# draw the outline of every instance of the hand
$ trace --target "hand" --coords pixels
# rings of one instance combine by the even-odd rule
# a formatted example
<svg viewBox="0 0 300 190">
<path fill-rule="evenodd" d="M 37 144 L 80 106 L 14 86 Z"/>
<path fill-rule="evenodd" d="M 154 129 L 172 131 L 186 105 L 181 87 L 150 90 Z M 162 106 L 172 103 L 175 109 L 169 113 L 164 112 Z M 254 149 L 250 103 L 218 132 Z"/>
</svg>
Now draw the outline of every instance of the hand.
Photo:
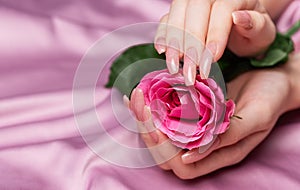
<svg viewBox="0 0 300 190">
<path fill-rule="evenodd" d="M 169 13 L 162 18 L 155 39 L 155 48 L 160 53 L 166 52 L 166 60 L 168 69 L 172 74 L 178 72 L 179 64 L 179 60 L 184 54 L 184 63 L 183 70 L 186 85 L 193 85 L 195 80 L 196 70 L 198 66 L 202 78 L 207 78 L 210 71 L 211 63 L 218 60 L 222 55 L 227 44 L 230 50 L 240 56 L 255 56 L 260 54 L 265 51 L 275 38 L 276 30 L 274 24 L 264 8 L 258 0 L 173 0 Z"/>
<path fill-rule="evenodd" d="M 223 134 L 218 136 L 216 140 L 210 148 L 203 153 L 199 153 L 198 149 L 187 151 L 179 149 L 168 142 L 168 138 L 163 134 L 157 130 L 152 130 L 156 128 L 151 121 L 151 113 L 148 107 L 144 103 L 143 92 L 139 89 L 135 89 L 131 97 L 131 101 L 125 100 L 126 103 L 135 114 L 139 122 L 140 129 L 143 131 L 147 130 L 149 132 L 141 135 L 145 143 L 148 147 L 154 158 L 161 168 L 167 170 L 172 170 L 179 177 L 183 179 L 189 179 L 204 175 L 221 168 L 238 163 L 246 157 L 259 143 L 263 141 L 270 132 L 281 114 L 298 106 L 300 101 L 298 96 L 300 85 L 296 82 L 299 78 L 300 68 L 298 64 L 300 59 L 300 54 L 290 59 L 290 62 L 280 67 L 253 71 L 243 74 L 228 84 L 228 97 L 235 100 L 236 104 L 236 111 L 235 115 L 242 117 L 242 119 L 232 118 L 229 130 Z M 294 102 L 297 98 L 297 104 Z"/>
</svg>

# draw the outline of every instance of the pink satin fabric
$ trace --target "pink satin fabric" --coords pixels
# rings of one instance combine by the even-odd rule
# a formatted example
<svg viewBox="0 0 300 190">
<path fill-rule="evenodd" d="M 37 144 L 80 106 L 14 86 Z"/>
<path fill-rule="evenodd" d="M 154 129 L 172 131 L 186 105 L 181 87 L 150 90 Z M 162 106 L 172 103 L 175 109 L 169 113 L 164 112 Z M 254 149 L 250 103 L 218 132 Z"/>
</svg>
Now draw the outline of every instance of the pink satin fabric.
<svg viewBox="0 0 300 190">
<path fill-rule="evenodd" d="M 209 175 L 190 181 L 182 181 L 169 172 L 163 171 L 157 167 L 152 167 L 141 169 L 132 169 L 114 165 L 97 156 L 85 143 L 77 129 L 73 114 L 72 95 L 72 86 L 75 71 L 84 53 L 98 38 L 119 27 L 138 22 L 153 21 L 158 21 L 163 14 L 167 12 L 170 1 L 150 0 L 142 0 L 138 1 L 130 0 L 119 1 L 101 0 L 51 0 L 37 1 L 1 0 L 0 5 L 0 157 L 0 189 L 18 190 L 16 189 L 45 190 L 117 189 L 121 190 L 144 189 L 188 189 L 192 190 L 201 189 L 298 189 L 300 185 L 300 148 L 300 127 L 299 110 L 287 114 L 281 118 L 271 135 L 241 163 L 235 166 L 220 170 Z M 110 90 L 103 88 L 105 81 L 100 81 L 97 91 L 99 95 L 96 99 L 97 112 L 105 116 L 105 122 L 110 124 L 112 133 L 122 135 L 122 130 L 112 115 L 110 99 Z M 292 21 L 299 19 L 299 1 L 294 1 L 288 10 L 293 10 L 284 14 L 279 23 L 280 29 L 290 25 Z M 137 138 L 128 138 L 124 137 L 123 141 L 133 146 L 142 142 Z M 121 98 L 118 104 L 123 104 Z"/>
</svg>

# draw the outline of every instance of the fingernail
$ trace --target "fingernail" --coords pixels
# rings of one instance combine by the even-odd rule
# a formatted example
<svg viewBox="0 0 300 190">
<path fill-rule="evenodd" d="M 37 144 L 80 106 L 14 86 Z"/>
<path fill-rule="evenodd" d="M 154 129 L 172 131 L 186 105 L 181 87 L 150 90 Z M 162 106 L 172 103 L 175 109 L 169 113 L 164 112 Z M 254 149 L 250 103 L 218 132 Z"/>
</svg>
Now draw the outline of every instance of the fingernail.
<svg viewBox="0 0 300 190">
<path fill-rule="evenodd" d="M 168 69 L 171 74 L 176 74 L 178 72 L 179 68 L 179 50 L 180 50 L 178 41 L 175 39 L 171 39 L 166 52 L 166 61 Z"/>
<path fill-rule="evenodd" d="M 186 73 L 185 80 L 186 85 L 189 86 L 194 85 L 196 74 L 196 67 L 198 60 L 198 56 L 196 48 L 192 47 L 187 50 L 184 59 L 184 64 L 186 64 L 186 67 L 184 67 L 184 73 Z"/>
<path fill-rule="evenodd" d="M 189 151 L 185 153 L 181 156 L 181 158 L 183 162 L 184 163 L 186 164 L 191 163 L 195 161 L 197 161 L 199 154 L 197 151 Z"/>
<path fill-rule="evenodd" d="M 134 100 L 136 95 L 136 89 L 133 89 L 130 96 L 132 101 L 133 100 Z M 129 104 L 129 109 L 132 110 L 134 109 L 131 101 L 131 104 Z"/>
<path fill-rule="evenodd" d="M 213 60 L 213 56 L 211 52 L 206 48 L 203 53 L 200 64 L 200 74 L 201 78 L 206 79 L 210 76 L 209 75 L 211 69 L 211 65 Z"/>
<path fill-rule="evenodd" d="M 242 27 L 246 29 L 250 29 L 254 26 L 253 25 L 251 21 L 251 17 L 250 14 L 246 11 L 236 11 L 232 13 L 232 17 L 233 21 L 234 24 Z"/>
<path fill-rule="evenodd" d="M 159 54 L 161 54 L 165 52 L 166 50 L 166 41 L 164 37 L 160 37 L 156 39 L 155 43 L 154 47 L 155 45 L 155 48 Z"/>
<path fill-rule="evenodd" d="M 151 111 L 149 107 L 147 106 L 145 106 L 144 109 L 143 118 L 144 116 L 144 124 L 146 128 L 146 129 L 151 137 L 154 143 L 158 143 L 159 139 L 157 133 L 156 134 L 156 129 L 151 118 Z"/>
<path fill-rule="evenodd" d="M 125 106 L 129 108 L 129 102 L 130 102 L 129 98 L 125 95 L 123 97 L 123 102 Z"/>
<path fill-rule="evenodd" d="M 220 142 L 221 141 L 217 138 L 213 143 L 213 145 L 212 146 L 208 145 L 204 146 L 206 148 L 199 147 L 201 148 L 190 151 L 187 152 L 182 155 L 181 158 L 183 162 L 183 163 L 187 164 L 195 162 L 200 160 L 204 158 L 210 154 L 213 150 L 217 148 Z M 207 152 L 206 152 L 210 147 L 211 149 L 211 150 Z"/>
</svg>

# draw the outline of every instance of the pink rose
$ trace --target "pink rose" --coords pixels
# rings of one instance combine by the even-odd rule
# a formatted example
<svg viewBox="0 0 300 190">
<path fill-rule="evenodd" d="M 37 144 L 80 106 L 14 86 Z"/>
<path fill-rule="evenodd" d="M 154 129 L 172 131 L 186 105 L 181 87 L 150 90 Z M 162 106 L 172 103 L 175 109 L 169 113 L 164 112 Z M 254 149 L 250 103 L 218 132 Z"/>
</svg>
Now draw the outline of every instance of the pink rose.
<svg viewBox="0 0 300 190">
<path fill-rule="evenodd" d="M 149 73 L 143 77 L 138 86 L 144 93 L 146 105 L 150 106 L 154 123 L 159 130 L 170 138 L 173 144 L 181 148 L 192 149 L 209 144 L 213 139 L 215 135 L 223 133 L 229 128 L 230 118 L 233 114 L 235 106 L 233 100 L 225 101 L 223 93 L 221 89 L 213 79 L 202 80 L 198 74 L 194 86 L 184 86 L 184 78 L 182 74 L 170 75 L 166 69 Z"/>
</svg>

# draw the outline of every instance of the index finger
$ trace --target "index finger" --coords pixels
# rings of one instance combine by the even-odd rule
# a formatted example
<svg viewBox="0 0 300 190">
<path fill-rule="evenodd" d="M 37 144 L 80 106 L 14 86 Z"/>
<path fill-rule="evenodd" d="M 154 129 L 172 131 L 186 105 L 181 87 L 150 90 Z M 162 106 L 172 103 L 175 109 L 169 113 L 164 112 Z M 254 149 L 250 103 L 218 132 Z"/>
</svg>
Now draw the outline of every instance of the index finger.
<svg viewBox="0 0 300 190">
<path fill-rule="evenodd" d="M 232 20 L 232 12 L 239 10 L 256 10 L 260 11 L 263 10 L 258 0 L 217 0 L 212 7 L 209 25 L 207 36 L 206 47 L 210 50 L 213 55 L 215 61 L 219 60 L 223 53 L 226 47 L 228 40 L 229 34 L 230 34 L 233 21 Z"/>
</svg>

